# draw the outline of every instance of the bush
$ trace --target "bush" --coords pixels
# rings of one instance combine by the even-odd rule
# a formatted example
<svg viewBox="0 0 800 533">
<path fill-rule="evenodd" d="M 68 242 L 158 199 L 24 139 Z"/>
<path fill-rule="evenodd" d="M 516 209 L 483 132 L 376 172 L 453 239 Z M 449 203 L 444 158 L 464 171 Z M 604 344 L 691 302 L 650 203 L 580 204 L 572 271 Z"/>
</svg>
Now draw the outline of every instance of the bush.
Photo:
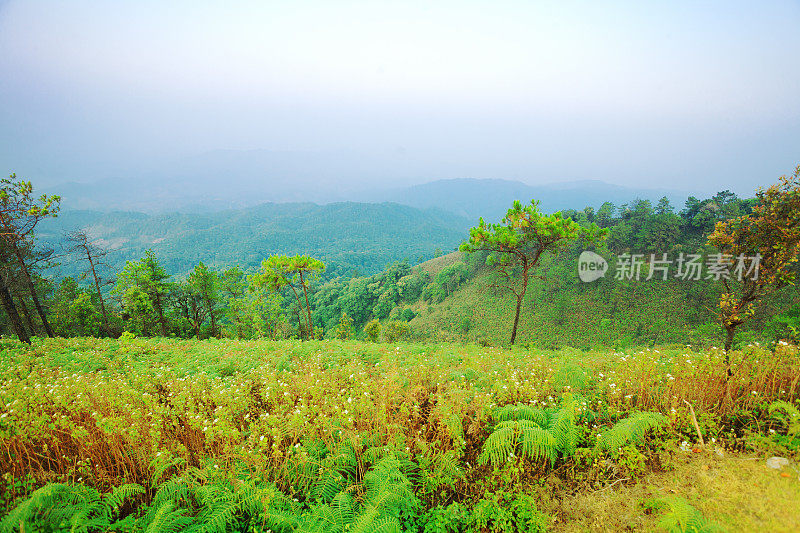
<svg viewBox="0 0 800 533">
<path fill-rule="evenodd" d="M 378 342 L 380 337 L 381 330 L 381 326 L 379 320 L 373 319 L 367 323 L 364 327 L 364 334 L 367 340 L 371 342 Z"/>
<path fill-rule="evenodd" d="M 407 339 L 410 335 L 410 327 L 407 322 L 394 320 L 387 323 L 384 333 L 384 340 L 390 343 Z"/>
<path fill-rule="evenodd" d="M 337 327 L 335 332 L 336 338 L 344 340 L 352 338 L 353 330 L 353 320 L 349 317 L 347 313 L 343 313 L 340 318 L 339 323 Z"/>
</svg>

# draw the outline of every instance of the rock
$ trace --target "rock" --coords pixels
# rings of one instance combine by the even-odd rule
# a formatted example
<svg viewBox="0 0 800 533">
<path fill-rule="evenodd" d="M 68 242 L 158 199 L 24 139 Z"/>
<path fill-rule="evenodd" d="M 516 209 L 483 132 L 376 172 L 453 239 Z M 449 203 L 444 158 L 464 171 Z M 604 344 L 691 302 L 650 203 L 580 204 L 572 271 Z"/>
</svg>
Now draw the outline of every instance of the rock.
<svg viewBox="0 0 800 533">
<path fill-rule="evenodd" d="M 766 460 L 766 466 L 773 469 L 780 470 L 788 466 L 789 464 L 789 460 L 785 458 L 781 457 L 772 457 Z"/>
</svg>

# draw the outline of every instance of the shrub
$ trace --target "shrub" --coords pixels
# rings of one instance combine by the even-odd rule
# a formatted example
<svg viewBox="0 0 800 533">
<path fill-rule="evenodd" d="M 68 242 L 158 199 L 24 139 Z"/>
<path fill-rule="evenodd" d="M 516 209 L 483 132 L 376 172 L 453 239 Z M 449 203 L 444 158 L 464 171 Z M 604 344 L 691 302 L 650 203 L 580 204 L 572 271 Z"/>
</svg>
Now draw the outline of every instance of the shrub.
<svg viewBox="0 0 800 533">
<path fill-rule="evenodd" d="M 380 338 L 381 329 L 381 325 L 379 321 L 374 319 L 366 323 L 364 327 L 364 332 L 366 339 L 372 342 L 378 342 Z"/>
<path fill-rule="evenodd" d="M 410 335 L 410 327 L 407 322 L 392 320 L 387 323 L 384 332 L 384 341 L 391 343 L 407 339 Z"/>
<path fill-rule="evenodd" d="M 353 320 L 349 317 L 347 313 L 343 313 L 339 321 L 338 325 L 336 329 L 336 338 L 345 340 L 352 338 L 353 330 Z"/>
</svg>

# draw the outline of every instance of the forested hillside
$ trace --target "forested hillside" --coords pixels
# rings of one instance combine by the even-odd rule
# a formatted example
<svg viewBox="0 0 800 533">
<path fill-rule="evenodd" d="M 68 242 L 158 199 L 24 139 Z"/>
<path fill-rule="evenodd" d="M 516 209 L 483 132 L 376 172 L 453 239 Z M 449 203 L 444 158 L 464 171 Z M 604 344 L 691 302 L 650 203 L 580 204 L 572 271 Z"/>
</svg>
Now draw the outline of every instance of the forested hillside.
<svg viewBox="0 0 800 533">
<path fill-rule="evenodd" d="M 676 259 L 681 253 L 708 256 L 714 252 L 705 242 L 717 222 L 750 213 L 754 202 L 725 191 L 707 199 L 690 198 L 678 213 L 666 197 L 654 205 L 645 199 L 621 206 L 606 202 L 599 209 L 569 210 L 562 213 L 584 225 L 596 224 L 609 232 L 602 252 L 611 265 L 604 277 L 590 284 L 578 280 L 578 256 L 583 249 L 578 242 L 557 255 L 544 260 L 524 299 L 519 342 L 547 348 L 646 345 L 669 342 L 720 344 L 722 331 L 713 314 L 723 286 L 715 279 L 647 279 L 647 269 L 638 279 L 616 279 L 616 256 L 625 253 L 658 254 Z M 456 252 L 421 264 L 417 269 L 401 264 L 368 278 L 332 281 L 321 286 L 314 294 L 314 323 L 332 333 L 343 312 L 360 327 L 370 319 L 392 319 L 408 321 L 413 337 L 422 340 L 445 340 L 477 342 L 495 345 L 508 343 L 514 311 L 513 295 L 499 288 L 496 271 L 486 265 L 486 253 L 466 254 Z M 788 325 L 797 323 L 799 292 L 790 286 L 769 299 L 749 327 L 755 333 L 742 335 L 742 342 L 772 340 L 792 335 Z"/>
<path fill-rule="evenodd" d="M 644 199 L 621 205 L 605 202 L 598 209 L 568 210 L 549 216 L 536 211 L 524 215 L 539 220 L 603 238 L 590 247 L 608 260 L 609 272 L 591 284 L 578 280 L 578 257 L 587 245 L 574 240 L 554 254 L 545 253 L 530 273 L 527 293 L 514 297 L 505 288 L 522 280 L 519 264 L 505 269 L 506 283 L 498 283 L 498 272 L 484 252 L 452 253 L 430 260 L 470 238 L 467 219 L 440 211 L 422 210 L 395 204 L 268 204 L 250 209 L 207 214 L 156 215 L 70 211 L 42 216 L 36 229 L 37 242 L 59 242 L 65 229 L 82 228 L 86 233 L 83 249 L 75 241 L 55 254 L 20 247 L 34 286 L 33 292 L 24 272 L 8 264 L 9 288 L 20 309 L 19 329 L 64 336 L 133 334 L 143 336 L 270 338 L 340 338 L 450 340 L 496 345 L 513 343 L 516 333 L 509 335 L 518 306 L 519 342 L 547 348 L 649 345 L 657 343 L 718 344 L 721 331 L 716 310 L 724 287 L 717 278 L 680 279 L 675 275 L 645 279 L 654 257 L 692 255 L 707 262 L 716 249 L 707 242 L 717 223 L 750 215 L 758 202 L 724 191 L 706 199 L 690 197 L 679 211 L 666 196 L 654 204 Z M 770 296 L 749 315 L 738 341 L 757 342 L 795 337 L 798 324 L 798 291 L 791 285 Z M 640 254 L 642 273 L 635 279 L 615 275 L 620 254 Z M 43 269 L 54 261 L 61 265 Z"/>
<path fill-rule="evenodd" d="M 458 245 L 469 223 L 466 219 L 440 210 L 412 208 L 395 204 L 368 204 L 347 202 L 324 205 L 305 203 L 266 204 L 252 208 L 204 214 L 175 214 L 153 215 L 125 212 L 105 213 L 94 211 L 64 211 L 56 218 L 42 221 L 39 232 L 40 240 L 58 247 L 65 231 L 84 228 L 99 246 L 111 250 L 106 260 L 112 270 L 120 270 L 127 260 L 139 259 L 147 249 L 153 249 L 169 273 L 184 275 L 201 261 L 214 268 L 238 266 L 244 269 L 257 267 L 263 259 L 274 254 L 311 254 L 327 262 L 327 277 L 371 274 L 380 271 L 392 262 L 405 259 L 415 263 L 432 258 L 438 250 L 451 250 Z M 67 258 L 61 260 L 61 275 L 76 275 L 79 267 Z"/>
</svg>

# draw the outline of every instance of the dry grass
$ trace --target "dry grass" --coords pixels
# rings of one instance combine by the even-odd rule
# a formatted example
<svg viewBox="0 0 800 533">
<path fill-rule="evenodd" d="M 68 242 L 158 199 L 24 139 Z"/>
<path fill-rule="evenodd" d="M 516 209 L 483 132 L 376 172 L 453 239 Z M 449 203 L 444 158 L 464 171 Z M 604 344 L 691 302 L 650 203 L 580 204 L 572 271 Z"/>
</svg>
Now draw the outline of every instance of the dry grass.
<svg viewBox="0 0 800 533">
<path fill-rule="evenodd" d="M 680 496 L 701 511 L 706 517 L 730 532 L 743 531 L 800 532 L 800 480 L 797 463 L 785 471 L 790 477 L 782 477 L 779 472 L 765 466 L 765 456 L 726 454 L 721 458 L 711 451 L 698 454 L 677 451 L 672 455 L 673 463 L 670 471 L 649 474 L 634 484 L 626 486 L 621 484 L 596 492 L 584 492 L 561 500 L 555 532 L 602 531 L 655 531 L 661 516 L 659 512 L 649 511 L 644 504 L 649 500 L 656 500 L 669 496 Z"/>
</svg>

